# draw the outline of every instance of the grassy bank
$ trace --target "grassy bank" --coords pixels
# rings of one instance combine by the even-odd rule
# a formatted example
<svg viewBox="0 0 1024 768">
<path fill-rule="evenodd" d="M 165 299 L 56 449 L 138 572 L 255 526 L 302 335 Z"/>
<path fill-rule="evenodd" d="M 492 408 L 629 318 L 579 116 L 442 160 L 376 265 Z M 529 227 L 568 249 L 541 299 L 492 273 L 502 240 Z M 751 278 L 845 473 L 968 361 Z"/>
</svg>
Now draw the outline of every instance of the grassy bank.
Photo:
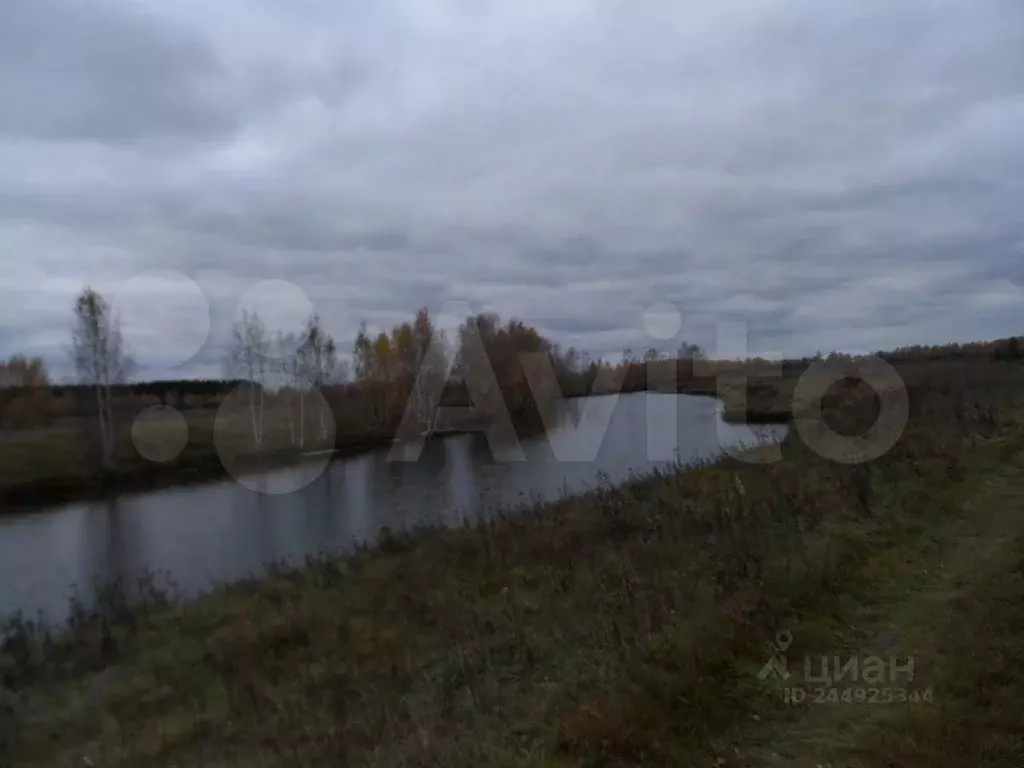
<svg viewBox="0 0 1024 768">
<path fill-rule="evenodd" d="M 1024 437 L 1021 430 L 1021 370 L 1008 366 L 978 366 L 920 376 L 911 387 L 911 421 L 896 447 L 872 463 L 849 465 L 822 460 L 791 434 L 779 463 L 752 466 L 735 460 L 649 478 L 457 530 L 431 530 L 389 535 L 378 547 L 222 588 L 196 601 L 77 612 L 69 630 L 52 637 L 28 625 L 11 626 L 4 648 L 0 765 L 131 765 L 620 766 L 855 765 L 1019 766 L 1024 758 L 1016 714 L 1024 710 L 1024 564 L 1019 557 L 1024 536 Z M 788 705 L 778 682 L 757 677 L 781 629 L 792 632 L 791 669 L 804 654 L 895 654 L 915 657 L 915 686 L 931 690 L 927 701 L 882 704 Z M 851 389 L 830 400 L 829 423 L 854 433 L 873 419 L 873 402 Z"/>
<path fill-rule="evenodd" d="M 131 417 L 122 418 L 114 463 L 107 468 L 97 464 L 92 421 L 83 422 L 78 429 L 28 431 L 0 434 L 0 514 L 66 502 L 102 498 L 112 494 L 136 492 L 221 479 L 229 475 L 225 463 L 235 472 L 256 472 L 301 461 L 309 451 L 335 450 L 335 458 L 345 458 L 389 446 L 398 428 L 397 422 L 389 426 L 358 422 L 342 405 L 333 406 L 336 428 L 328 440 L 308 439 L 301 449 L 294 444 L 286 418 L 272 410 L 269 415 L 266 445 L 258 454 L 253 450 L 248 413 L 236 414 L 232 420 L 233 438 L 227 442 L 230 459 L 226 462 L 215 441 L 216 420 L 225 418 L 215 409 L 196 409 L 183 412 L 188 426 L 188 441 L 179 456 L 167 462 L 153 462 L 138 453 L 131 438 Z M 752 394 L 745 403 L 739 383 L 727 382 L 720 390 L 715 380 L 689 379 L 673 389 L 685 394 L 721 396 L 725 403 L 724 419 L 731 422 L 784 423 L 790 418 L 788 402 L 795 378 L 750 386 Z M 518 413 L 513 420 L 521 437 L 543 433 L 543 426 L 537 417 Z M 646 377 L 633 376 L 624 392 L 646 390 Z M 476 428 L 480 425 L 465 422 L 440 425 L 447 432 Z M 567 396 L 579 397 L 588 395 L 587 387 L 567 388 Z M 460 406 L 470 405 L 461 401 L 446 404 Z"/>
<path fill-rule="evenodd" d="M 91 435 L 76 434 L 28 433 L 0 442 L 0 462 L 3 468 L 0 483 L 0 512 L 16 513 L 60 503 L 99 499 L 115 494 L 142 492 L 163 488 L 221 480 L 229 475 L 222 456 L 217 450 L 213 437 L 215 412 L 188 412 L 189 437 L 187 446 L 177 458 L 164 463 L 149 461 L 134 450 L 129 429 L 122 430 L 117 443 L 120 449 L 114 463 L 106 468 L 96 465 Z M 307 452 L 328 449 L 336 451 L 336 458 L 344 458 L 382 448 L 390 444 L 393 437 L 385 431 L 368 429 L 364 431 L 340 433 L 331 442 L 311 441 L 301 449 L 290 446 L 271 448 L 256 454 L 249 448 L 232 453 L 231 471 L 259 472 L 303 461 Z"/>
</svg>

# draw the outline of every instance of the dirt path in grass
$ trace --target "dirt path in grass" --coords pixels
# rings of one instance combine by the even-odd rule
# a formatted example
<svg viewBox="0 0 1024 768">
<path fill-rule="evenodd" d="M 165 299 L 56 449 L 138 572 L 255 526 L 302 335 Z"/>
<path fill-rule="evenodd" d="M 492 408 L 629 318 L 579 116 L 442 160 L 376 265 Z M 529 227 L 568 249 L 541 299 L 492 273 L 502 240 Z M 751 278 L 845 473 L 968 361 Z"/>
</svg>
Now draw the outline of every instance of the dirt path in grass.
<svg viewBox="0 0 1024 768">
<path fill-rule="evenodd" d="M 722 746 L 723 766 L 810 766 L 814 768 L 862 768 L 866 766 L 909 766 L 918 764 L 891 757 L 879 743 L 900 738 L 905 721 L 914 717 L 946 718 L 939 685 L 945 676 L 957 674 L 946 650 L 951 634 L 977 631 L 977 641 L 985 642 L 984 629 L 973 627 L 975 603 L 985 601 L 985 584 L 998 581 L 1019 559 L 1018 545 L 1024 532 L 1024 452 L 1019 450 L 973 466 L 954 509 L 922 521 L 917 533 L 876 554 L 862 573 L 864 589 L 834 617 L 839 621 L 834 644 L 812 655 L 812 670 L 821 670 L 821 654 L 862 660 L 869 657 L 914 659 L 914 677 L 889 678 L 873 687 L 889 687 L 899 696 L 901 688 L 931 701 L 856 702 L 858 688 L 869 693 L 872 686 L 862 680 L 834 682 L 839 701 L 830 701 L 814 692 L 827 684 L 797 682 L 808 694 L 803 707 L 784 704 L 780 693 L 779 708 L 789 710 L 775 722 L 747 729 Z M 803 670 L 803 657 L 787 660 L 791 671 Z M 842 692 L 850 688 L 852 701 L 841 700 Z"/>
</svg>

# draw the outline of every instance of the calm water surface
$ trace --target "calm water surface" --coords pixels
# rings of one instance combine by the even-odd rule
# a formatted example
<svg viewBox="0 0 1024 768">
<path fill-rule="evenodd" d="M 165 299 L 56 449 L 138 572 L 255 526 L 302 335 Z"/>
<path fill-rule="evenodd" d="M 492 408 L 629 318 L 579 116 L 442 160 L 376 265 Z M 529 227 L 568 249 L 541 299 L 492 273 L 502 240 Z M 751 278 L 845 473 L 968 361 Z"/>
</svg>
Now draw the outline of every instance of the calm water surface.
<svg viewBox="0 0 1024 768">
<path fill-rule="evenodd" d="M 50 621 L 63 620 L 71 594 L 88 595 L 88 587 L 117 580 L 130 585 L 149 572 L 171 580 L 186 595 L 258 572 L 270 561 L 301 562 L 308 554 L 345 550 L 355 541 L 373 540 L 384 525 L 396 529 L 421 523 L 455 524 L 532 500 L 549 500 L 595 487 L 603 481 L 618 483 L 678 460 L 688 462 L 716 456 L 727 446 L 783 437 L 785 427 L 730 426 L 722 421 L 720 402 L 704 397 L 640 393 L 569 401 L 565 418 L 548 435 L 522 441 L 523 463 L 498 463 L 483 434 L 456 435 L 429 443 L 416 462 L 390 461 L 386 450 L 332 463 L 324 472 L 316 464 L 276 471 L 241 483 L 232 480 L 147 493 L 99 502 L 72 504 L 29 515 L 0 518 L 0 616 L 20 610 L 31 617 L 42 611 Z M 305 485 L 290 494 L 281 489 Z"/>
</svg>

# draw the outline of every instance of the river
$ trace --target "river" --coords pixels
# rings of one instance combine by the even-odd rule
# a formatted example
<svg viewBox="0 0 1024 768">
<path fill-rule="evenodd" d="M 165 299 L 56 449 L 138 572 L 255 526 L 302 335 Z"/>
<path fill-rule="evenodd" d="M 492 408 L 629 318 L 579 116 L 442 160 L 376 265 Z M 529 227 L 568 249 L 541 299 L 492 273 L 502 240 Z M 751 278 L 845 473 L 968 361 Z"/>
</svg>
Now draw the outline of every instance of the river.
<svg viewBox="0 0 1024 768">
<path fill-rule="evenodd" d="M 484 434 L 461 434 L 429 442 L 416 462 L 391 460 L 387 450 L 325 464 L 327 460 L 270 472 L 263 476 L 162 490 L 95 502 L 67 504 L 47 510 L 0 519 L 0 616 L 20 611 L 30 618 L 42 613 L 48 621 L 63 621 L 73 593 L 88 601 L 93 586 L 117 581 L 131 585 L 149 573 L 172 582 L 179 591 L 189 596 L 217 584 L 260 573 L 267 562 L 300 563 L 309 554 L 343 551 L 357 541 L 373 541 L 384 525 L 396 530 L 416 524 L 454 524 L 534 500 L 549 500 L 595 487 L 603 482 L 619 483 L 677 461 L 690 462 L 715 457 L 726 447 L 782 438 L 786 428 L 726 424 L 721 417 L 721 404 L 714 398 L 684 395 L 639 393 L 568 401 L 563 416 L 547 434 L 521 441 L 523 462 L 497 461 Z"/>
</svg>

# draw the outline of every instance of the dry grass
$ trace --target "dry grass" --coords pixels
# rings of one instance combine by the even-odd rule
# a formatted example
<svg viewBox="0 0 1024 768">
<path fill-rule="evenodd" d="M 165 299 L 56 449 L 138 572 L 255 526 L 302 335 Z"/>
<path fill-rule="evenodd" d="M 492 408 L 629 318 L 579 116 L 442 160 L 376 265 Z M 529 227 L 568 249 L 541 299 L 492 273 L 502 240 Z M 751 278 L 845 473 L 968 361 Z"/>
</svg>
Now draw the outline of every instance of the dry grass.
<svg viewBox="0 0 1024 768">
<path fill-rule="evenodd" d="M 320 439 L 314 422 L 310 424 L 302 447 L 293 442 L 288 420 L 280 411 L 270 410 L 265 417 L 263 446 L 258 452 L 254 447 L 249 413 L 241 408 L 182 411 L 188 430 L 187 444 L 178 456 L 166 462 L 153 461 L 140 454 L 133 441 L 131 421 L 122 422 L 115 441 L 116 449 L 114 465 L 105 469 L 97 465 L 96 440 L 91 422 L 72 429 L 27 431 L 5 434 L 0 441 L 0 515 L 5 509 L 20 511 L 25 508 L 119 492 L 140 490 L 224 478 L 227 467 L 236 472 L 300 460 L 303 452 L 336 447 L 342 455 L 384 445 L 391 439 L 380 430 L 371 428 L 353 429 L 347 424 L 331 433 L 326 440 Z M 160 444 L 159 437 L 151 434 L 148 442 Z"/>
</svg>

